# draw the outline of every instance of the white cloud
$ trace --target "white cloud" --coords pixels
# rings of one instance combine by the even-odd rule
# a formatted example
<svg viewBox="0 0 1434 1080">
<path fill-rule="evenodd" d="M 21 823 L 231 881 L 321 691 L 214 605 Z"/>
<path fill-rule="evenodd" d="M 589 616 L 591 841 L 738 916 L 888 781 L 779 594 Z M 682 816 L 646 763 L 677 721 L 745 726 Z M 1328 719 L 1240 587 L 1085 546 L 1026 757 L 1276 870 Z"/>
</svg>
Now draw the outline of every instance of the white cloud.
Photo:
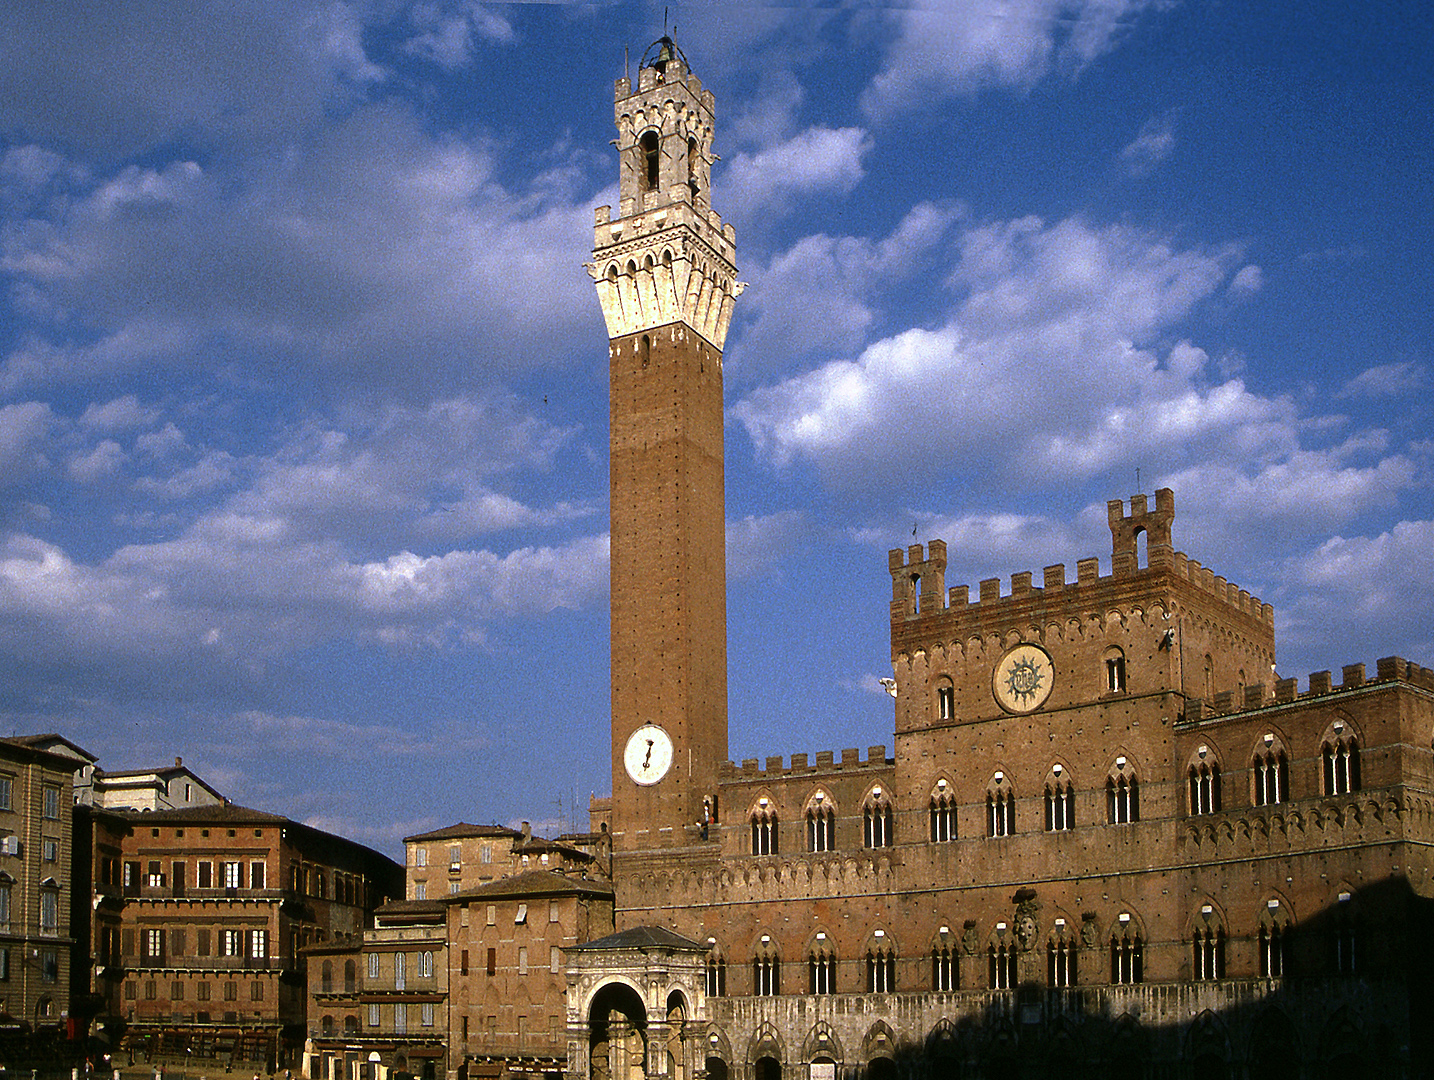
<svg viewBox="0 0 1434 1080">
<path fill-rule="evenodd" d="M 1150 175 L 1174 150 L 1176 143 L 1174 127 L 1177 114 L 1176 110 L 1170 110 L 1144 123 L 1136 138 L 1121 151 L 1120 157 L 1123 165 L 1132 176 L 1143 177 Z"/>
<path fill-rule="evenodd" d="M 55 419 L 48 404 L 32 401 L 21 403 L 0 405 L 0 486 L 8 486 L 48 464 L 45 445 Z"/>
<path fill-rule="evenodd" d="M 883 295 L 902 288 L 922 267 L 921 259 L 947 242 L 952 225 L 964 214 L 959 206 L 920 203 L 910 210 L 887 238 L 877 241 L 857 237 L 807 236 L 763 266 L 749 270 L 752 286 L 744 295 L 742 334 L 730 356 L 742 373 L 750 378 L 798 365 L 803 359 L 847 353 L 861 346 L 877 314 L 875 306 Z"/>
<path fill-rule="evenodd" d="M 78 422 L 83 427 L 105 432 L 119 432 L 138 427 L 149 427 L 159 418 L 161 412 L 157 408 L 141 406 L 135 394 L 127 394 L 103 404 L 90 404 Z"/>
<path fill-rule="evenodd" d="M 1236 273 L 1229 286 L 1229 291 L 1232 296 L 1238 299 L 1248 298 L 1261 290 L 1265 284 L 1262 270 L 1257 266 L 1252 264 L 1244 267 Z"/>
<path fill-rule="evenodd" d="M 416 377 L 449 386 L 459 374 L 492 380 L 535 361 L 561 365 L 575 354 L 576 341 L 600 333 L 597 308 L 572 256 L 590 240 L 591 210 L 571 175 L 557 168 L 536 179 L 532 190 L 507 190 L 496 181 L 489 151 L 426 133 L 416 116 L 395 104 L 358 110 L 278 161 L 255 157 L 238 173 L 182 161 L 157 168 L 129 167 L 71 194 L 65 214 L 6 234 L 0 261 L 30 296 L 35 316 L 54 325 L 55 341 L 32 338 L 5 358 L 0 380 L 12 387 L 43 379 L 72 381 L 88 374 L 190 364 L 211 368 L 231 356 L 248 365 L 256 353 L 288 373 L 344 371 L 349 388 L 398 377 L 410 389 Z M 77 316 L 91 332 L 85 345 L 70 345 L 60 337 Z M 395 365 L 394 355 L 424 354 L 424 365 Z M 543 348 L 523 348 L 541 331 Z"/>
<path fill-rule="evenodd" d="M 872 146 L 864 129 L 853 127 L 837 129 L 813 126 L 782 142 L 751 153 L 739 151 L 728 163 L 720 179 L 725 204 L 733 208 L 733 216 L 781 213 L 790 207 L 797 197 L 833 192 L 849 192 L 864 176 L 863 159 Z"/>
<path fill-rule="evenodd" d="M 363 51 L 360 6 L 335 0 L 238 0 L 223 4 L 167 4 L 161 12 L 146 4 L 115 5 L 100 19 L 81 0 L 58 0 L 38 6 L 15 4 L 0 5 L 0 100 L 6 101 L 7 123 L 42 142 L 126 154 L 196 131 L 262 142 L 307 129 L 354 86 L 372 83 L 383 75 Z"/>
<path fill-rule="evenodd" d="M 119 443 L 111 439 L 104 439 L 86 453 L 79 454 L 71 458 L 67 465 L 67 471 L 72 480 L 82 484 L 89 484 L 116 475 L 125 461 L 125 454 Z"/>
<path fill-rule="evenodd" d="M 1325 666 L 1365 661 L 1372 671 L 1374 659 L 1396 652 L 1423 664 L 1434 654 L 1434 629 L 1426 618 L 1434 603 L 1434 520 L 1402 520 L 1387 531 L 1371 536 L 1333 536 L 1311 551 L 1298 553 L 1284 562 L 1281 575 L 1293 594 L 1292 602 L 1277 610 L 1282 632 L 1282 646 L 1304 656 L 1321 657 Z M 1295 673 L 1282 664 L 1282 675 Z"/>
<path fill-rule="evenodd" d="M 841 484 L 901 483 L 909 474 L 909 447 L 920 446 L 925 469 L 960 470 L 979 459 L 986 484 L 1032 468 L 1052 480 L 1086 477 L 1156 449 L 1162 460 L 1188 458 L 1212 446 L 1233 446 L 1255 455 L 1293 446 L 1294 409 L 1287 401 L 1253 395 L 1237 380 L 1211 384 L 1203 352 L 1184 343 L 1161 350 L 1156 344 L 1201 302 L 1216 293 L 1238 261 L 1236 249 L 1176 250 L 1165 239 L 1118 225 L 1097 229 L 1073 219 L 1050 225 L 1028 218 L 968 229 L 950 282 L 965 295 L 946 323 L 934 329 L 908 329 L 868 345 L 854 360 L 837 360 L 749 394 L 732 409 L 761 451 L 780 465 L 803 457 Z"/>
<path fill-rule="evenodd" d="M 1376 365 L 1366 369 L 1346 382 L 1341 391 L 1341 395 L 1353 397 L 1390 397 L 1417 393 L 1427 384 L 1428 370 L 1423 364 L 1408 361 Z"/>
<path fill-rule="evenodd" d="M 408 14 L 416 33 L 404 44 L 407 52 L 424 57 L 445 68 L 454 69 L 471 64 L 474 60 L 475 40 L 511 45 L 518 38 L 510 21 L 499 14 L 489 5 L 471 1 L 451 6 L 430 2 L 416 4 Z"/>
<path fill-rule="evenodd" d="M 791 510 L 765 515 L 752 515 L 726 522 L 727 575 L 729 582 L 758 577 L 769 572 L 782 561 L 789 552 L 811 528 L 805 511 Z"/>
<path fill-rule="evenodd" d="M 888 116 L 954 94 L 970 94 L 988 85 L 1028 89 L 1057 68 L 1077 72 L 1117 45 L 1123 29 L 1158 0 L 973 0 L 957 4 L 928 0 L 900 11 L 898 33 L 887 49 L 884 64 L 863 96 L 862 103 L 869 115 Z"/>
</svg>

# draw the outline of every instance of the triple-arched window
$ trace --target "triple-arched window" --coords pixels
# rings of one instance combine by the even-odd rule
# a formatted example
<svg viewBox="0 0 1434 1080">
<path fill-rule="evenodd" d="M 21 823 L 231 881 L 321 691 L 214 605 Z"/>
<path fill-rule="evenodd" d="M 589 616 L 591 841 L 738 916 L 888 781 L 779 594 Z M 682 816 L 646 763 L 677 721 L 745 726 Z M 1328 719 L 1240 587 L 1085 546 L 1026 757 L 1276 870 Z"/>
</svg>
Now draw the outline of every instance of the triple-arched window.
<svg viewBox="0 0 1434 1080">
<path fill-rule="evenodd" d="M 752 855 L 774 855 L 779 853 L 778 817 L 775 809 L 767 798 L 762 798 L 751 814 Z"/>
<path fill-rule="evenodd" d="M 1262 744 L 1256 748 L 1251 766 L 1253 783 L 1254 804 L 1260 806 L 1284 803 L 1289 799 L 1289 762 L 1283 743 L 1271 732 L 1265 735 Z"/>
<path fill-rule="evenodd" d="M 824 791 L 818 790 L 809 800 L 805 815 L 806 821 L 807 851 L 816 853 L 833 851 L 835 847 L 835 811 L 832 802 Z"/>
<path fill-rule="evenodd" d="M 894 845 L 893 821 L 893 811 L 889 798 L 879 786 L 873 788 L 866 799 L 863 809 L 864 846 L 868 848 L 890 847 Z"/>
<path fill-rule="evenodd" d="M 1204 904 L 1201 909 L 1201 917 L 1192 929 L 1191 944 L 1192 978 L 1197 981 L 1207 981 L 1225 978 L 1225 948 L 1226 936 L 1222 920 L 1211 904 Z"/>
<path fill-rule="evenodd" d="M 819 932 L 811 947 L 808 958 L 809 982 L 809 994 L 835 994 L 835 979 L 837 964 L 835 954 L 824 932 Z"/>
<path fill-rule="evenodd" d="M 1202 746 L 1188 768 L 1189 804 L 1191 814 L 1206 814 L 1219 812 L 1222 807 L 1221 796 L 1220 769 L 1218 763 L 1208 747 Z"/>
<path fill-rule="evenodd" d="M 1360 790 L 1360 759 L 1358 741 L 1353 731 L 1341 720 L 1335 720 L 1322 738 L 1321 752 L 1323 768 L 1323 792 L 1326 796 L 1347 794 Z"/>
<path fill-rule="evenodd" d="M 1067 831 L 1074 827 L 1074 795 L 1068 772 L 1059 762 L 1051 767 L 1046 779 L 1044 792 L 1045 828 L 1046 832 Z"/>
<path fill-rule="evenodd" d="M 867 992 L 872 993 L 887 993 L 894 992 L 896 988 L 896 968 L 895 951 L 883 931 L 877 931 L 869 946 L 866 958 L 867 978 Z"/>
<path fill-rule="evenodd" d="M 1047 985 L 1051 988 L 1062 988 L 1078 985 L 1077 967 L 1078 942 L 1063 918 L 1057 918 L 1047 944 Z"/>
<path fill-rule="evenodd" d="M 1138 779 L 1135 769 L 1125 757 L 1118 757 L 1107 776 L 1106 791 L 1107 821 L 1111 824 L 1121 824 L 1139 821 L 1139 790 Z"/>
<path fill-rule="evenodd" d="M 987 809 L 987 835 L 991 837 L 1003 837 L 1013 835 L 1015 831 L 1015 797 L 1013 789 L 1002 772 L 997 772 L 988 786 L 986 801 Z"/>
<path fill-rule="evenodd" d="M 957 806 L 955 796 L 947 780 L 943 778 L 938 780 L 931 794 L 929 811 L 930 823 L 930 838 L 932 842 L 948 842 L 957 839 Z"/>
<path fill-rule="evenodd" d="M 1130 913 L 1120 913 L 1112 930 L 1110 942 L 1111 983 L 1125 985 L 1143 983 L 1143 935 Z"/>
</svg>

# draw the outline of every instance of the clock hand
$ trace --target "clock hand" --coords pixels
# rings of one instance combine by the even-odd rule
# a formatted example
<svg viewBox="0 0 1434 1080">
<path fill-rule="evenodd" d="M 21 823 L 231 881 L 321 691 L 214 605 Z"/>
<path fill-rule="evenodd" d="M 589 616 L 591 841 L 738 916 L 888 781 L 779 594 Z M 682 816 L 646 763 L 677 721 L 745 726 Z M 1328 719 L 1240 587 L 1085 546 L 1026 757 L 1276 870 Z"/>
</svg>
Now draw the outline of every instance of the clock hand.
<svg viewBox="0 0 1434 1080">
<path fill-rule="evenodd" d="M 644 760 L 643 767 L 645 769 L 650 767 L 652 750 L 654 743 L 652 739 L 647 740 L 647 752 Z"/>
</svg>

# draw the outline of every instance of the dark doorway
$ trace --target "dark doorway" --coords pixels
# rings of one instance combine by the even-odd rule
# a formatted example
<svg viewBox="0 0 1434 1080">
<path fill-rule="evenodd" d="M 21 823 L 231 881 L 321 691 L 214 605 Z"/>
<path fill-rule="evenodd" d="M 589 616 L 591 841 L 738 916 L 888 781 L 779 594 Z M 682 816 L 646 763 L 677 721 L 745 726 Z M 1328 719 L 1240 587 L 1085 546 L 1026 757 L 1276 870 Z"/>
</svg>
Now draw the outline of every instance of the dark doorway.
<svg viewBox="0 0 1434 1080">
<path fill-rule="evenodd" d="M 762 1057 L 756 1062 L 754 1068 L 754 1080 L 781 1080 L 781 1065 L 776 1059 L 769 1057 Z"/>
</svg>

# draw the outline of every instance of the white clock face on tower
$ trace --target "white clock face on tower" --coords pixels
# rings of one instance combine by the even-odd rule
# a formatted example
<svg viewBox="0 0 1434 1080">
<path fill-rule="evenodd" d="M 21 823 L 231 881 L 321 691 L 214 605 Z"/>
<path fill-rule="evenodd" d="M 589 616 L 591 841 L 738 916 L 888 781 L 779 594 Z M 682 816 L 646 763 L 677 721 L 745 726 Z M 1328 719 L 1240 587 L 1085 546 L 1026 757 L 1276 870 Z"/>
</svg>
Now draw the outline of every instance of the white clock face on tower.
<svg viewBox="0 0 1434 1080">
<path fill-rule="evenodd" d="M 646 724 L 634 731 L 627 743 L 624 753 L 624 763 L 627 772 L 635 783 L 646 786 L 658 783 L 668 772 L 673 760 L 673 744 L 671 738 L 662 728 L 652 724 Z"/>
<path fill-rule="evenodd" d="M 1053 686 L 1054 668 L 1049 654 L 1038 646 L 1026 643 L 1018 645 L 1005 654 L 997 664 L 993 673 L 993 692 L 998 703 L 1009 712 L 1026 713 L 1039 708 L 1047 699 Z"/>
</svg>

